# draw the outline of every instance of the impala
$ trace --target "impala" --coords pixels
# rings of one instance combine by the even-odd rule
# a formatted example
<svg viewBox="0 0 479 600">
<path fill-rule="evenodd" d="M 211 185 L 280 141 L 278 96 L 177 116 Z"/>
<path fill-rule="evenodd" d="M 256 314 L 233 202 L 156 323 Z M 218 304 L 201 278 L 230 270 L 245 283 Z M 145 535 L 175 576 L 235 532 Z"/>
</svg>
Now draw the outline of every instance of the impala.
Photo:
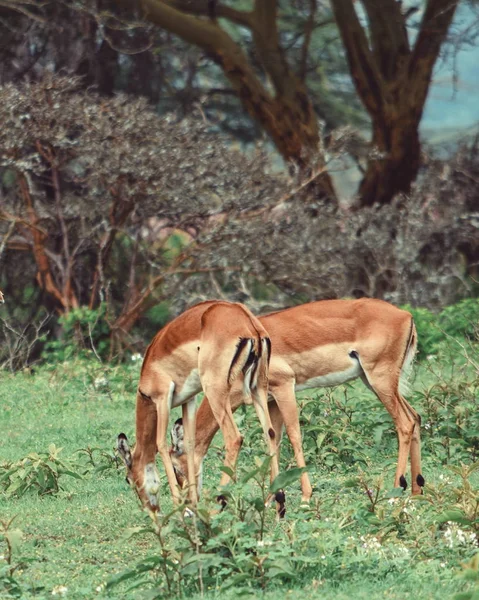
<svg viewBox="0 0 479 600">
<path fill-rule="evenodd" d="M 155 463 L 157 449 L 161 457 L 174 501 L 179 502 L 179 492 L 171 458 L 167 444 L 167 428 L 171 408 L 182 406 L 182 426 L 184 430 L 184 442 L 182 446 L 186 464 L 189 498 L 193 505 L 197 500 L 196 473 L 194 465 L 195 431 L 195 395 L 202 390 L 209 398 L 211 417 L 222 431 L 226 449 L 225 466 L 233 470 L 243 440 L 234 421 L 231 406 L 243 403 L 253 403 L 265 435 L 272 461 L 272 478 L 279 474 L 276 455 L 275 433 L 268 413 L 268 365 L 271 351 L 268 334 L 257 318 L 244 305 L 218 301 L 209 301 L 194 306 L 160 330 L 147 349 L 142 366 L 136 401 L 136 444 L 134 450 L 130 450 L 125 434 L 118 435 L 118 451 L 127 468 L 127 480 L 134 486 L 143 505 L 153 511 L 158 510 L 159 478 Z M 279 512 L 284 512 L 282 492 L 276 494 Z M 225 485 L 231 477 L 224 471 L 220 485 Z"/>
<path fill-rule="evenodd" d="M 359 377 L 377 396 L 393 419 L 399 442 L 399 451 L 394 485 L 406 489 L 407 483 L 405 476 L 409 455 L 411 459 L 412 494 L 420 494 L 425 481 L 421 474 L 420 417 L 400 393 L 400 383 L 404 381 L 416 353 L 417 341 L 416 329 L 411 314 L 381 300 L 364 298 L 356 300 L 324 300 L 310 303 L 262 316 L 258 319 L 270 335 L 272 350 L 269 375 L 270 415 L 279 445 L 283 423 L 293 448 L 298 467 L 305 467 L 295 392 L 311 388 L 334 386 Z M 206 397 L 197 411 L 195 460 L 196 470 L 201 463 L 218 428 Z M 175 426 L 171 453 L 178 482 L 183 483 L 186 477 L 185 460 L 180 445 L 174 442 L 182 437 L 181 424 Z M 301 478 L 302 502 L 309 502 L 312 490 L 308 475 L 304 471 Z M 231 410 L 235 411 L 241 402 L 236 396 Z"/>
</svg>

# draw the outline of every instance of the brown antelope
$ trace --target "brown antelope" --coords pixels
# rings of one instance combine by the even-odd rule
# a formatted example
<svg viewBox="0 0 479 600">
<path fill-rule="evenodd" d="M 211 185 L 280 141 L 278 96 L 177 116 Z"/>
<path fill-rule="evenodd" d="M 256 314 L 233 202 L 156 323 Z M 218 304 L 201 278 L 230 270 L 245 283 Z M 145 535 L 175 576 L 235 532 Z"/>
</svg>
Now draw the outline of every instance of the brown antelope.
<svg viewBox="0 0 479 600">
<path fill-rule="evenodd" d="M 182 424 L 185 432 L 184 451 L 187 468 L 189 499 L 194 504 L 197 500 L 196 473 L 194 466 L 195 428 L 195 395 L 203 390 L 209 399 L 212 418 L 223 433 L 226 450 L 225 466 L 234 469 L 242 440 L 232 414 L 231 406 L 243 403 L 253 403 L 265 435 L 272 460 L 272 478 L 278 474 L 274 428 L 269 417 L 267 388 L 268 382 L 268 365 L 271 351 L 268 333 L 255 316 L 244 305 L 218 301 L 209 301 L 194 306 L 160 330 L 147 349 L 142 366 L 136 401 L 136 445 L 131 453 L 126 436 L 122 433 L 118 437 L 118 450 L 127 468 L 127 480 L 134 486 L 143 505 L 154 511 L 158 509 L 159 478 L 155 463 L 157 449 L 161 457 L 174 501 L 179 502 L 179 492 L 167 441 L 168 420 L 171 408 L 182 406 Z M 276 495 L 279 511 L 283 512 L 281 492 Z M 220 485 L 225 485 L 231 477 L 223 472 Z"/>
<path fill-rule="evenodd" d="M 283 423 L 290 440 L 298 467 L 305 467 L 295 392 L 310 388 L 334 386 L 359 377 L 377 396 L 392 417 L 399 439 L 399 452 L 394 485 L 407 488 L 405 475 L 409 454 L 411 458 L 412 494 L 420 494 L 425 481 L 421 473 L 420 432 L 420 417 L 400 393 L 399 384 L 405 378 L 414 358 L 417 344 L 417 334 L 411 314 L 381 300 L 364 298 L 356 300 L 328 300 L 309 303 L 259 317 L 261 323 L 270 335 L 272 350 L 269 374 L 270 416 L 276 432 L 276 440 L 279 445 Z M 197 411 L 195 461 L 197 470 L 218 428 L 206 397 Z M 182 483 L 186 475 L 185 460 L 177 441 L 182 439 L 181 424 L 176 424 L 172 432 L 173 445 L 171 452 L 178 481 Z M 308 502 L 313 491 L 307 473 L 303 473 L 301 480 L 303 502 Z M 233 412 L 240 404 L 240 398 L 234 397 Z"/>
</svg>

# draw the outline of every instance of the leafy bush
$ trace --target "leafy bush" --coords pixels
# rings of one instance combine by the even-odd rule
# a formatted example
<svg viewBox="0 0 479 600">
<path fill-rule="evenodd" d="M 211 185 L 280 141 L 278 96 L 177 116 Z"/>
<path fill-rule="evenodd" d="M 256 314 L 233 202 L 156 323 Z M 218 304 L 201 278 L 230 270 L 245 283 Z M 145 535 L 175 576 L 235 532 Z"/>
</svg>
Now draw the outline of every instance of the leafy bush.
<svg viewBox="0 0 479 600">
<path fill-rule="evenodd" d="M 45 359 L 56 362 L 62 362 L 80 354 L 88 355 L 93 353 L 102 359 L 107 357 L 110 345 L 110 328 L 106 319 L 106 304 L 102 303 L 98 309 L 91 309 L 85 306 L 73 309 L 59 318 L 59 323 L 62 327 L 62 334 L 60 339 L 55 339 L 46 343 L 43 355 Z"/>
<path fill-rule="evenodd" d="M 439 325 L 444 332 L 449 335 L 455 337 L 465 337 L 471 339 L 479 339 L 479 298 L 466 298 L 454 305 L 444 308 L 439 315 Z"/>
<path fill-rule="evenodd" d="M 418 333 L 418 351 L 420 359 L 437 353 L 446 336 L 472 339 L 478 339 L 479 309 L 479 298 L 468 298 L 445 308 L 438 315 L 425 308 L 414 308 L 408 304 L 403 307 L 412 313 Z"/>
<path fill-rule="evenodd" d="M 24 598 L 26 591 L 30 591 L 35 594 L 44 588 L 31 585 L 33 586 L 26 586 L 17 578 L 16 573 L 21 573 L 28 565 L 32 560 L 28 558 L 17 559 L 17 554 L 22 541 L 23 534 L 22 531 L 12 526 L 15 519 L 15 517 L 8 520 L 0 520 L 0 596 L 3 598 Z"/>
<path fill-rule="evenodd" d="M 7 496 L 21 496 L 31 489 L 36 490 L 39 495 L 50 494 L 55 494 L 63 489 L 60 480 L 64 474 L 77 479 L 83 478 L 75 469 L 79 466 L 68 459 L 59 460 L 58 456 L 62 450 L 51 443 L 48 453 L 31 453 L 19 461 L 13 463 L 7 462 L 0 464 L 0 486 Z"/>
</svg>

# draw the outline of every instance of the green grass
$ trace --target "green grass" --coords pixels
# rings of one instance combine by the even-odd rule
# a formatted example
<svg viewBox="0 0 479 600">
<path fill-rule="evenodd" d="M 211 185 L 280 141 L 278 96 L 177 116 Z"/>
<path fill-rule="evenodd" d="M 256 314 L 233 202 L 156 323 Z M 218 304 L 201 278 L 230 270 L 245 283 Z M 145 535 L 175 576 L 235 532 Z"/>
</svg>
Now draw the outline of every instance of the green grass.
<svg viewBox="0 0 479 600">
<path fill-rule="evenodd" d="M 230 508 L 201 529 L 205 550 L 226 557 L 225 548 L 234 539 L 234 550 L 228 554 L 229 566 L 218 568 L 214 577 L 204 573 L 204 598 L 237 598 L 239 593 L 269 600 L 279 596 L 308 599 L 449 598 L 473 585 L 459 577 L 461 565 L 477 553 L 477 544 L 468 540 L 462 544 L 457 528 L 469 535 L 477 530 L 474 519 L 451 526 L 440 522 L 445 511 L 458 510 L 470 516 L 479 500 L 476 472 L 462 478 L 449 467 L 474 462 L 479 444 L 479 421 L 476 410 L 479 374 L 455 349 L 419 366 L 409 399 L 423 414 L 423 472 L 428 483 L 423 497 L 412 501 L 407 494 L 397 499 L 386 498 L 392 486 L 397 450 L 396 438 L 389 416 L 373 395 L 359 383 L 332 391 L 303 394 L 300 400 L 305 451 L 315 492 L 310 510 L 300 508 L 299 483 L 287 487 L 287 519 L 276 524 L 273 509 L 267 511 L 263 540 L 252 522 L 257 523 L 260 514 L 245 508 L 239 530 L 234 529 L 249 498 L 261 495 L 261 487 L 253 480 L 233 488 Z M 16 517 L 11 527 L 20 529 L 24 536 L 13 554 L 13 563 L 26 561 L 14 574 L 21 598 L 50 598 L 64 593 L 67 598 L 95 598 L 167 597 L 161 568 L 105 589 L 105 584 L 112 576 L 130 569 L 149 556 L 159 556 L 161 546 L 153 532 L 128 535 L 131 529 L 148 526 L 149 518 L 139 509 L 135 494 L 125 485 L 123 469 L 117 470 L 108 459 L 120 430 L 134 438 L 134 403 L 139 364 L 110 368 L 93 361 L 81 360 L 39 368 L 36 373 L 0 374 L 0 463 L 19 461 L 31 452 L 47 452 L 51 443 L 62 449 L 59 457 L 71 462 L 83 479 L 60 476 L 61 490 L 55 494 L 38 495 L 33 489 L 18 497 L 7 496 L 0 483 L 0 522 Z M 247 439 L 238 463 L 240 476 L 252 471 L 264 445 L 252 410 L 239 410 L 238 422 Z M 221 440 L 217 437 L 206 461 L 203 506 L 211 510 L 220 473 Z M 164 524 L 167 550 L 178 553 L 178 569 L 183 568 L 184 546 L 181 517 L 173 517 Z M 200 598 L 200 577 L 195 569 L 186 570 L 179 588 L 191 599 Z M 89 446 L 104 450 L 93 454 L 96 465 L 104 465 L 106 470 L 98 472 L 78 450 Z M 281 469 L 295 466 L 286 437 L 282 444 Z M 161 503 L 163 514 L 172 507 L 164 479 Z M 379 501 L 373 513 L 365 488 L 378 490 Z M 228 589 L 228 580 L 241 571 L 252 576 Z M 264 560 L 265 576 L 251 562 Z M 0 535 L 0 556 L 6 557 L 6 546 Z M 0 578 L 0 599 L 9 595 Z M 145 596 L 153 588 L 162 589 L 158 596 Z M 446 537 L 446 529 L 454 530 L 451 545 Z M 135 591 L 127 591 L 136 582 L 141 584 Z M 0 574 L 6 559 L 0 557 Z"/>
</svg>

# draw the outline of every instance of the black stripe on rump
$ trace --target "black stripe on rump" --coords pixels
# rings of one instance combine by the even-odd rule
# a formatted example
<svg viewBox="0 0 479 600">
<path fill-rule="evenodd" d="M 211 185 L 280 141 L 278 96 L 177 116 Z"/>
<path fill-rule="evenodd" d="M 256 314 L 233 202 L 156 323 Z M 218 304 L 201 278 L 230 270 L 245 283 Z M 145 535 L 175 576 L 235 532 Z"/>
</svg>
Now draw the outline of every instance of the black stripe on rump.
<svg viewBox="0 0 479 600">
<path fill-rule="evenodd" d="M 265 337 L 267 338 L 263 338 L 266 340 L 267 350 L 267 355 L 268 353 L 267 359 L 268 365 L 269 367 L 271 356 L 272 348 L 271 341 L 269 337 Z"/>
<path fill-rule="evenodd" d="M 230 366 L 228 374 L 228 381 L 230 381 L 232 371 L 239 359 L 239 357 L 249 340 L 249 338 L 240 338 L 238 344 L 237 343 L 237 348 L 231 363 Z"/>
</svg>

